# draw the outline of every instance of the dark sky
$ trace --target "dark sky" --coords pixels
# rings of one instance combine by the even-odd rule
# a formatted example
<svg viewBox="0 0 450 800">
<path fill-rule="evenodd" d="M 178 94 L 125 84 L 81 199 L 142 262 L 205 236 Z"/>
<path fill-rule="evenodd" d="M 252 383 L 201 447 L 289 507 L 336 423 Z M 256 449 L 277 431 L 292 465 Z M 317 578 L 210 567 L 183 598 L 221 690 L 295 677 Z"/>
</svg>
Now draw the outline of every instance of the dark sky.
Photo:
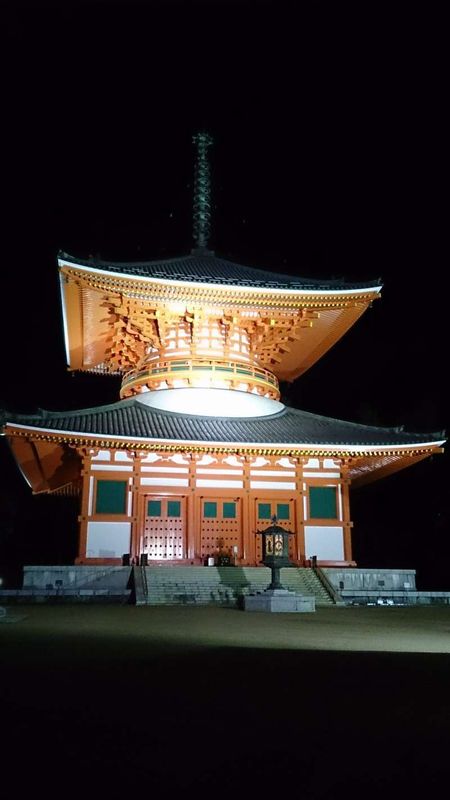
<svg viewBox="0 0 450 800">
<path fill-rule="evenodd" d="M 418 431 L 437 431 L 447 426 L 447 400 L 442 385 L 446 372 L 448 264 L 446 203 L 448 180 L 444 25 L 436 10 L 403 10 L 364 4 L 364 10 L 317 2 L 288 5 L 281 2 L 167 2 L 161 3 L 0 3 L 2 77 L 2 222 L 4 365 L 0 407 L 17 410 L 78 408 L 112 401 L 118 398 L 118 381 L 66 373 L 56 267 L 58 249 L 82 257 L 92 254 L 117 260 L 141 260 L 186 253 L 191 249 L 192 133 L 205 127 L 216 139 L 212 155 L 214 217 L 211 245 L 217 253 L 248 264 L 310 277 L 343 277 L 360 280 L 383 277 L 383 297 L 317 365 L 285 392 L 288 402 L 310 411 L 372 424 L 399 425 Z M 450 553 L 447 455 L 414 467 L 353 495 L 356 557 L 365 566 L 416 567 L 426 584 L 450 589 L 443 562 Z M 8 454 L 3 453 L 9 507 L 20 505 L 14 512 L 16 533 L 33 524 L 27 491 Z M 34 497 L 34 510 L 47 501 Z"/>
</svg>

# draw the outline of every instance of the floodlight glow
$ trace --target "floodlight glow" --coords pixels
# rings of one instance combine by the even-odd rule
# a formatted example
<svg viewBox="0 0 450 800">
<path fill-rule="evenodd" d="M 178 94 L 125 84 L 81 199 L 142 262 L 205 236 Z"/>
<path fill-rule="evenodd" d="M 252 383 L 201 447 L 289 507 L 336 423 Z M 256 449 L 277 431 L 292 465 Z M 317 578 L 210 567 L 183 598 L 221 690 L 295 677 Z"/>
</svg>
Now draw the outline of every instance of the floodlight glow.
<svg viewBox="0 0 450 800">
<path fill-rule="evenodd" d="M 60 272 L 60 283 L 61 303 L 63 323 L 64 340 L 66 357 L 66 363 L 70 368 L 70 356 L 69 333 L 68 322 L 67 318 L 64 288 L 64 277 Z"/>
<path fill-rule="evenodd" d="M 163 389 L 138 395 L 135 399 L 149 406 L 176 413 L 184 413 L 194 415 L 216 417 L 258 417 L 271 415 L 284 410 L 284 405 L 277 401 L 252 393 L 216 388 L 178 388 L 176 389 Z"/>
<path fill-rule="evenodd" d="M 374 293 L 380 293 L 382 289 L 381 285 L 353 289 L 347 288 L 338 289 L 334 287 L 329 289 L 318 289 L 306 288 L 302 289 L 292 288 L 282 288 L 259 286 L 257 288 L 258 294 L 288 296 L 293 294 L 297 297 L 316 296 L 343 296 L 350 295 L 354 296 L 367 294 L 368 289 Z M 165 284 L 171 287 L 192 287 L 192 281 L 186 280 L 136 275 L 132 274 L 133 281 L 141 283 L 148 286 Z M 118 273 L 104 268 L 100 268 L 89 265 L 84 265 L 61 258 L 58 261 L 59 268 L 69 267 L 78 271 L 86 271 L 112 278 L 118 280 Z M 255 293 L 255 286 L 240 285 L 232 287 L 228 284 L 214 283 L 215 289 L 225 290 L 229 293 L 236 293 L 237 288 L 241 293 Z M 211 290 L 211 282 L 196 281 L 196 288 Z"/>
</svg>

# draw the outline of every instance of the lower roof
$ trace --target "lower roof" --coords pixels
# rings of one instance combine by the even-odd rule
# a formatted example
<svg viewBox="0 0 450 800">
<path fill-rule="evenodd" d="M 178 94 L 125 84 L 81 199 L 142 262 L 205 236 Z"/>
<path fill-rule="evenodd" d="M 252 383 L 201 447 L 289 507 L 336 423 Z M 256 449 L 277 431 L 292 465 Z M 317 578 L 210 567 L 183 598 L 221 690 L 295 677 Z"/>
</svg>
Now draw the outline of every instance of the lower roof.
<svg viewBox="0 0 450 800">
<path fill-rule="evenodd" d="M 7 437 L 20 469 L 35 493 L 60 491 L 78 485 L 80 476 L 80 449 L 101 447 L 136 450 L 173 451 L 201 451 L 279 454 L 297 457 L 310 456 L 332 456 L 346 463 L 347 476 L 354 486 L 387 476 L 440 451 L 444 434 L 408 433 L 399 428 L 380 428 L 333 419 L 287 407 L 272 416 L 248 418 L 208 417 L 169 412 L 151 407 L 133 398 L 108 405 L 74 411 L 56 412 L 40 410 L 34 414 L 18 414 L 2 412 L 0 426 Z"/>
<path fill-rule="evenodd" d="M 58 412 L 40 410 L 34 414 L 19 414 L 3 412 L 3 425 L 23 426 L 44 431 L 86 436 L 117 437 L 129 439 L 225 444 L 275 446 L 338 446 L 346 448 L 400 446 L 443 444 L 443 432 L 429 434 L 405 432 L 401 427 L 389 428 L 369 426 L 335 419 L 288 407 L 273 415 L 261 417 L 245 418 L 210 417 L 176 413 L 150 407 L 132 397 L 113 404 L 78 410 Z"/>
</svg>

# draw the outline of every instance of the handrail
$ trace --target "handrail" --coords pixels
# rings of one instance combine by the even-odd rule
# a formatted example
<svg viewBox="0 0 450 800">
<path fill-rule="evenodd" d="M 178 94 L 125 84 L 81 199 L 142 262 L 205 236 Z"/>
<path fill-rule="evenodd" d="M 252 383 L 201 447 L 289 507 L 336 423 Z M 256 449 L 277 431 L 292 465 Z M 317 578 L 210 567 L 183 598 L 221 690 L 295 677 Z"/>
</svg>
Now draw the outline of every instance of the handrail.
<svg viewBox="0 0 450 800">
<path fill-rule="evenodd" d="M 140 570 L 141 570 L 141 574 L 143 587 L 143 592 L 144 596 L 148 597 L 148 585 L 146 571 L 146 567 L 143 565 L 141 565 Z"/>
<path fill-rule="evenodd" d="M 239 376 L 246 376 L 262 380 L 278 388 L 278 380 L 269 370 L 239 361 L 205 359 L 197 358 L 198 359 L 170 360 L 159 361 L 138 370 L 133 369 L 124 374 L 122 385 L 123 388 L 130 382 L 138 380 L 139 378 L 157 376 L 174 370 L 181 371 L 180 378 L 183 372 L 190 374 L 197 369 L 209 369 L 213 374 L 217 371 L 228 372 L 233 375 Z"/>
<path fill-rule="evenodd" d="M 345 605 L 345 602 L 342 597 L 337 591 L 321 568 L 317 566 L 313 566 L 312 568 L 314 572 L 333 601 L 337 605 Z"/>
</svg>

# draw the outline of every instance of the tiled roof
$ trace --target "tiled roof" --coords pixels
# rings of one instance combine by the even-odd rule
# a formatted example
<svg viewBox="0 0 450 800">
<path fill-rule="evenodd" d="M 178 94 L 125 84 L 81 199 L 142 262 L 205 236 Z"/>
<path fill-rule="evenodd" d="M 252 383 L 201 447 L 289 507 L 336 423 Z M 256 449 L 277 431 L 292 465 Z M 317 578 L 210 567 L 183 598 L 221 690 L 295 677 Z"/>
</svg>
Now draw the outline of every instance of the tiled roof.
<svg viewBox="0 0 450 800">
<path fill-rule="evenodd" d="M 210 251 L 194 251 L 192 254 L 176 258 L 144 262 L 116 262 L 101 260 L 96 258 L 78 259 L 63 252 L 59 253 L 59 258 L 79 266 L 86 266 L 123 275 L 159 278 L 163 280 L 179 280 L 197 283 L 226 284 L 279 289 L 327 291 L 353 289 L 369 289 L 380 285 L 381 280 L 362 282 L 347 282 L 343 279 L 335 280 L 314 280 L 241 265 L 229 260 L 217 257 Z"/>
<path fill-rule="evenodd" d="M 54 431 L 79 433 L 84 435 L 97 434 L 104 436 L 188 441 L 259 444 L 368 446 L 395 445 L 412 445 L 427 442 L 438 442 L 444 438 L 444 433 L 408 433 L 399 428 L 385 428 L 369 426 L 334 419 L 287 407 L 272 416 L 244 418 L 208 417 L 174 413 L 153 408 L 133 398 L 109 405 L 67 412 L 54 412 L 41 410 L 37 413 L 28 415 L 3 412 L 3 423 L 19 424 Z"/>
</svg>

